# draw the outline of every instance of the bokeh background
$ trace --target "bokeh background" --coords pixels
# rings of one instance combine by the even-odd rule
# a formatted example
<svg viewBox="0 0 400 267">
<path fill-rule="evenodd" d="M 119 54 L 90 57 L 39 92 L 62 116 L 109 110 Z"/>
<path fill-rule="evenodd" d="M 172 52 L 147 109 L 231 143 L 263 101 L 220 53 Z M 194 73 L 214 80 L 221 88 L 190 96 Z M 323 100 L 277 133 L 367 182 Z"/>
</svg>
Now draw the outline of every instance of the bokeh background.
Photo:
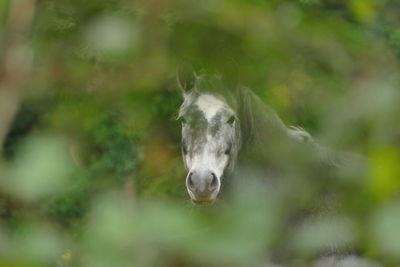
<svg viewBox="0 0 400 267">
<path fill-rule="evenodd" d="M 400 102 L 399 79 L 400 35 L 400 0 L 200 0 L 1 0 L 0 8 L 0 266 L 266 266 L 275 260 L 291 266 L 307 266 L 334 251 L 339 255 L 355 254 L 364 262 L 393 266 L 400 263 Z M 231 195 L 212 206 L 201 207 L 191 204 L 185 191 L 185 173 L 180 155 L 180 124 L 175 119 L 182 99 L 176 84 L 177 71 L 182 62 L 190 62 L 198 73 L 223 73 L 227 81 L 234 81 L 249 87 L 289 125 L 300 125 L 313 135 L 317 142 L 338 150 L 356 154 L 363 158 L 362 167 L 351 165 L 326 177 L 323 170 L 311 172 L 298 170 L 280 191 L 272 190 L 261 181 L 243 182 Z M 316 206 L 328 210 L 311 217 Z M 303 217 L 296 226 L 290 227 L 293 217 Z"/>
</svg>

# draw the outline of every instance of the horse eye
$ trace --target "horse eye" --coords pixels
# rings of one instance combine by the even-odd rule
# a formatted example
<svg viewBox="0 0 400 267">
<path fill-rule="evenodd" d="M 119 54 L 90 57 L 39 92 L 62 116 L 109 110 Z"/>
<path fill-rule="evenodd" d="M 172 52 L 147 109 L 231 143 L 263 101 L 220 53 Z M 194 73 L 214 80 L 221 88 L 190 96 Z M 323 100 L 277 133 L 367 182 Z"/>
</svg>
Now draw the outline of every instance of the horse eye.
<svg viewBox="0 0 400 267">
<path fill-rule="evenodd" d="M 186 142 L 182 141 L 182 150 L 185 155 L 186 155 L 188 151 L 187 152 L 187 147 Z"/>
<path fill-rule="evenodd" d="M 233 124 L 235 121 L 235 117 L 233 116 L 231 116 L 227 122 L 229 124 Z"/>
<path fill-rule="evenodd" d="M 231 151 L 232 145 L 231 143 L 228 143 L 228 146 L 224 153 L 225 155 L 229 155 Z"/>
<path fill-rule="evenodd" d="M 186 119 L 184 117 L 180 117 L 179 119 L 181 123 L 186 123 Z"/>
</svg>

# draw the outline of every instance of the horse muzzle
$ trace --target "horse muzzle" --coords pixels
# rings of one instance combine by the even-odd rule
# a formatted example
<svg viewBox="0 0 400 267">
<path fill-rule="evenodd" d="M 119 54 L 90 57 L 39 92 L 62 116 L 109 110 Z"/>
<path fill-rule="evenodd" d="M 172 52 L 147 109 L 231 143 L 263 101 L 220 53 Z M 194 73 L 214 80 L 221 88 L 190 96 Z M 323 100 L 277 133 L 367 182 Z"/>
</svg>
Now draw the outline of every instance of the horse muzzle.
<svg viewBox="0 0 400 267">
<path fill-rule="evenodd" d="M 220 186 L 220 180 L 215 173 L 209 170 L 191 170 L 188 175 L 186 180 L 186 184 L 187 190 L 193 202 L 197 204 L 209 204 L 214 202 L 219 192 Z"/>
</svg>

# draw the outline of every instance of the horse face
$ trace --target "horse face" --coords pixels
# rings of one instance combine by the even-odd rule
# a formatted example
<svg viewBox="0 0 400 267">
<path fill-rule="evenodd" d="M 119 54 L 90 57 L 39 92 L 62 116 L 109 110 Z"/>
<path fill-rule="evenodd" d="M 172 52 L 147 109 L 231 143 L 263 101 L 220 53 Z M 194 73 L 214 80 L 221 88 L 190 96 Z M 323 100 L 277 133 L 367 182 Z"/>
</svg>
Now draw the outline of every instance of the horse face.
<svg viewBox="0 0 400 267">
<path fill-rule="evenodd" d="M 194 202 L 204 204 L 213 202 L 216 198 L 220 190 L 222 176 L 227 170 L 232 168 L 237 156 L 238 146 L 238 127 L 235 113 L 226 103 L 223 99 L 211 94 L 199 94 L 201 95 L 187 94 L 185 100 L 181 107 L 180 116 L 182 123 L 182 151 L 184 163 L 188 171 L 186 179 L 186 188 L 191 198 Z"/>
</svg>

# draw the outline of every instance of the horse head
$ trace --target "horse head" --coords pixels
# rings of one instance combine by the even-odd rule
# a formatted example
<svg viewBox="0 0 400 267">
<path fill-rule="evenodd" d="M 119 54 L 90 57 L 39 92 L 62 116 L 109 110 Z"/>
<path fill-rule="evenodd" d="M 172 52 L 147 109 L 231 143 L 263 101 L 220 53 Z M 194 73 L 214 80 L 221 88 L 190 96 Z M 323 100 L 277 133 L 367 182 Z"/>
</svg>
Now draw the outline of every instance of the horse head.
<svg viewBox="0 0 400 267">
<path fill-rule="evenodd" d="M 216 199 L 221 187 L 222 179 L 225 174 L 233 169 L 240 146 L 240 130 L 237 115 L 234 110 L 228 104 L 225 98 L 218 94 L 210 92 L 201 87 L 201 78 L 192 73 L 183 77 L 179 76 L 178 80 L 184 99 L 179 112 L 179 119 L 182 124 L 182 153 L 185 166 L 188 171 L 186 178 L 186 188 L 193 202 L 202 204 L 211 203 Z"/>
</svg>

